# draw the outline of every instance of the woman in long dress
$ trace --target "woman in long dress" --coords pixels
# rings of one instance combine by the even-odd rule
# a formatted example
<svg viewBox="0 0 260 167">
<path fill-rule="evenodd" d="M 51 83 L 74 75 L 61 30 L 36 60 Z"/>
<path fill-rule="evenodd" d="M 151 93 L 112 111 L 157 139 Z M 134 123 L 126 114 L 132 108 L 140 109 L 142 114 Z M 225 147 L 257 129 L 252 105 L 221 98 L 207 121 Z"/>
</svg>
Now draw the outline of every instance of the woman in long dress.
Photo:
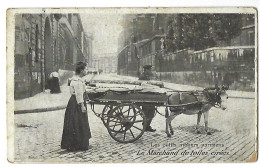
<svg viewBox="0 0 260 167">
<path fill-rule="evenodd" d="M 61 93 L 59 81 L 59 73 L 57 72 L 52 72 L 50 75 L 49 83 L 50 93 Z"/>
<path fill-rule="evenodd" d="M 84 150 L 88 150 L 89 146 L 89 139 L 91 138 L 91 134 L 88 119 L 86 108 L 83 97 L 85 90 L 85 84 L 82 79 L 82 77 L 86 75 L 86 64 L 82 62 L 78 62 L 76 68 L 76 75 L 71 78 L 70 87 L 71 97 L 68 103 L 65 113 L 64 124 L 61 144 L 61 148 L 70 151 Z"/>
</svg>

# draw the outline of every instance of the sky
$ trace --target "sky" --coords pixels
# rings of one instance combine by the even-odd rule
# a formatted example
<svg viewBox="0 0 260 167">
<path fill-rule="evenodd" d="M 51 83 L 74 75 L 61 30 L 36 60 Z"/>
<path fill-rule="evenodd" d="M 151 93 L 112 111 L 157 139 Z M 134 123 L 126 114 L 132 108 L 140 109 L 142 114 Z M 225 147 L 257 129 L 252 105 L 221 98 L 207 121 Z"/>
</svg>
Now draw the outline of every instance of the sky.
<svg viewBox="0 0 260 167">
<path fill-rule="evenodd" d="M 123 29 L 120 23 L 122 19 L 122 15 L 110 14 L 100 14 L 94 13 L 96 14 L 80 14 L 85 33 L 88 35 L 88 34 L 92 34 L 94 39 L 93 40 L 93 54 L 98 55 L 102 55 L 108 53 L 114 53 L 118 51 L 118 38 Z"/>
</svg>

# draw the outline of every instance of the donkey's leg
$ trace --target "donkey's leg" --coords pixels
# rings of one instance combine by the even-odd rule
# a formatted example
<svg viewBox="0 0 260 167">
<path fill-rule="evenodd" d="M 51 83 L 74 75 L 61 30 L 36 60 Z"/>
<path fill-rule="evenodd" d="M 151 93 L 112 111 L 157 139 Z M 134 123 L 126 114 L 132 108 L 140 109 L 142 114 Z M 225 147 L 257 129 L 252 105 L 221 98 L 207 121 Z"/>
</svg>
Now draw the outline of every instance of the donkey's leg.
<svg viewBox="0 0 260 167">
<path fill-rule="evenodd" d="M 202 113 L 203 112 L 199 111 L 197 119 L 196 132 L 197 134 L 201 134 L 201 132 L 199 130 L 199 126 L 201 118 Z"/>
<path fill-rule="evenodd" d="M 166 131 L 165 131 L 167 135 L 167 137 L 171 137 L 171 136 L 168 129 L 169 129 L 169 127 L 170 119 L 171 115 L 167 117 L 166 120 Z"/>
<path fill-rule="evenodd" d="M 169 110 L 167 106 L 165 109 L 166 126 L 166 131 L 167 137 L 171 137 L 171 135 L 169 133 L 168 129 L 169 129 L 168 127 L 169 125 L 171 130 L 172 128 L 170 122 L 170 118 L 169 118 L 171 114 L 169 114 Z M 172 132 L 171 133 L 172 135 Z"/>
<path fill-rule="evenodd" d="M 207 135 L 211 135 L 211 132 L 208 131 L 208 119 L 209 111 L 207 111 L 203 113 L 204 115 L 205 129 L 205 130 L 207 133 Z"/>
<path fill-rule="evenodd" d="M 174 133 L 171 122 L 172 122 L 172 121 L 176 116 L 177 115 L 173 115 L 173 117 L 171 117 L 169 124 L 170 130 L 170 134 L 173 135 L 174 135 Z"/>
<path fill-rule="evenodd" d="M 174 132 L 171 124 L 172 120 L 179 114 L 177 114 L 173 112 L 171 112 L 171 114 L 168 118 L 167 116 L 166 123 L 166 131 L 167 137 L 171 137 L 171 133 L 173 136 Z M 169 129 L 170 126 L 170 134 L 168 130 Z"/>
</svg>

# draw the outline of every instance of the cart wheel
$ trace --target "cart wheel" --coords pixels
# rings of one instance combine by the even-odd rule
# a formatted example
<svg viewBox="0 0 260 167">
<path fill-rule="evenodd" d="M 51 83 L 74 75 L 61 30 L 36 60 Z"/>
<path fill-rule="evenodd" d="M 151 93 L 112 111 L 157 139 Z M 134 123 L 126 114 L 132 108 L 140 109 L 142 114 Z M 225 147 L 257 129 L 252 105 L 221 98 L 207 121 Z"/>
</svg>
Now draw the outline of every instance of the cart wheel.
<svg viewBox="0 0 260 167">
<path fill-rule="evenodd" d="M 107 121 L 108 115 L 113 108 L 113 106 L 111 105 L 105 105 L 105 107 L 103 109 L 101 119 L 104 125 L 107 127 Z"/>
<path fill-rule="evenodd" d="M 146 118 L 142 110 L 139 106 L 132 104 L 121 104 L 112 109 L 108 115 L 106 126 L 111 137 L 115 140 L 121 143 L 130 143 L 135 141 L 139 139 L 143 134 L 145 130 L 146 122 Z"/>
</svg>

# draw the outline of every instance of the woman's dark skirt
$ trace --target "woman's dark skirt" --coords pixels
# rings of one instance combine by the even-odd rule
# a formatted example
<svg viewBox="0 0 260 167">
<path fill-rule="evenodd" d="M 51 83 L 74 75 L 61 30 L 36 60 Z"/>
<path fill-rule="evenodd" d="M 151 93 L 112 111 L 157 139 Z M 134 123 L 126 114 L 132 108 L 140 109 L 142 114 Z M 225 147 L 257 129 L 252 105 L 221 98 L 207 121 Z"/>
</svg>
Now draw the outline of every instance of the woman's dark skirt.
<svg viewBox="0 0 260 167">
<path fill-rule="evenodd" d="M 61 146 L 62 149 L 67 149 L 68 151 L 87 150 L 89 146 L 89 139 L 91 138 L 91 134 L 88 120 L 88 116 L 87 113 L 82 113 L 81 107 L 77 103 L 75 95 L 72 95 L 68 103 L 65 113 L 64 124 L 62 137 Z"/>
<path fill-rule="evenodd" d="M 60 88 L 59 79 L 56 77 L 51 77 L 53 78 L 49 79 L 49 82 L 48 85 L 49 83 L 50 93 L 60 93 L 61 92 Z"/>
</svg>

